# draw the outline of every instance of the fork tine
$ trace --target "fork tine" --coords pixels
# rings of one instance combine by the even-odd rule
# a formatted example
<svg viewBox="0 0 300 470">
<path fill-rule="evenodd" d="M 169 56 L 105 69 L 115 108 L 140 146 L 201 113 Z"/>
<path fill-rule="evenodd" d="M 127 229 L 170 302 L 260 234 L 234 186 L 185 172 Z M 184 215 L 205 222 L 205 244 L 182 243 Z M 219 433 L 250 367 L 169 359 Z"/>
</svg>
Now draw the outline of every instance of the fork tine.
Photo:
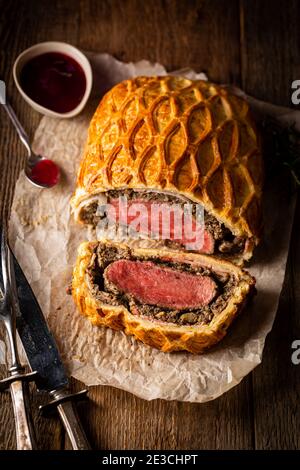
<svg viewBox="0 0 300 470">
<path fill-rule="evenodd" d="M 10 273 L 9 250 L 7 242 L 6 228 L 3 224 L 1 232 L 1 264 L 2 270 L 3 292 L 3 298 L 1 302 L 2 303 L 1 308 L 2 312 L 4 312 L 8 309 L 11 298 L 10 279 Z"/>
<path fill-rule="evenodd" d="M 7 254 L 7 251 L 6 246 L 7 248 L 6 235 L 6 229 L 3 225 L 1 233 L 1 257 L 2 273 L 3 283 L 4 293 L 7 291 L 8 277 Z"/>
</svg>

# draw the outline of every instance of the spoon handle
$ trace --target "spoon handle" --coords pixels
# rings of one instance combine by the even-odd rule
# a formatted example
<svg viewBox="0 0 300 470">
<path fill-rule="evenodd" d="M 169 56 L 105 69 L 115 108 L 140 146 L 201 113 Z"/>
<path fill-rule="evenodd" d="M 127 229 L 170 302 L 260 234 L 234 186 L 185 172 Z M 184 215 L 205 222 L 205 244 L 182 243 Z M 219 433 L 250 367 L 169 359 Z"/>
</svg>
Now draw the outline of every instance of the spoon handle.
<svg viewBox="0 0 300 470">
<path fill-rule="evenodd" d="M 23 127 L 19 121 L 14 111 L 7 98 L 6 96 L 6 102 L 3 106 L 11 120 L 13 124 L 16 129 L 20 139 L 26 148 L 28 153 L 29 158 L 30 157 L 32 152 L 28 136 Z"/>
</svg>

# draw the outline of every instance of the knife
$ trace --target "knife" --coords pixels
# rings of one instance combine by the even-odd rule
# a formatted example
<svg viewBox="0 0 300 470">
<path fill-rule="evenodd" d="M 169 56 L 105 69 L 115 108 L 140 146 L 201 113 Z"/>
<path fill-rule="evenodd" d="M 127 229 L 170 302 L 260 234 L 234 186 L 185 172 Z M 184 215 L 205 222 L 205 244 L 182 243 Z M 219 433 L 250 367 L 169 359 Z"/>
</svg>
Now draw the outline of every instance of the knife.
<svg viewBox="0 0 300 470">
<path fill-rule="evenodd" d="M 83 390 L 77 393 L 71 393 L 69 387 L 69 381 L 56 344 L 54 338 L 49 329 L 41 309 L 33 292 L 16 258 L 13 256 L 15 274 L 17 290 L 20 308 L 16 320 L 17 330 L 25 351 L 29 363 L 32 370 L 38 373 L 36 383 L 38 390 L 48 392 L 51 398 L 49 403 L 39 408 L 43 415 L 52 410 L 57 409 L 65 429 L 69 437 L 74 450 L 89 450 L 91 449 L 79 419 L 74 403 L 85 398 L 87 394 L 87 390 Z"/>
</svg>

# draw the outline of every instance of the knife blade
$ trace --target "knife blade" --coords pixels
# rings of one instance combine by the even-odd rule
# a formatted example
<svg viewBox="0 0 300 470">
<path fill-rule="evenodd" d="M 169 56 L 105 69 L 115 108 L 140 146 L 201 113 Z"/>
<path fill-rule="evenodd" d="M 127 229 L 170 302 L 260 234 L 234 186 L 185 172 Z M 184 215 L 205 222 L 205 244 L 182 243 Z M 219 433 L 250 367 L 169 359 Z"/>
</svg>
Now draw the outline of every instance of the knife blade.
<svg viewBox="0 0 300 470">
<path fill-rule="evenodd" d="M 48 404 L 40 408 L 43 414 L 48 411 L 56 408 L 71 442 L 73 449 L 78 450 L 89 450 L 90 446 L 86 437 L 73 403 L 81 399 L 86 396 L 87 390 L 72 394 L 69 389 L 69 381 L 56 344 L 54 338 L 49 329 L 45 318 L 34 294 L 16 258 L 13 257 L 17 290 L 20 308 L 16 321 L 17 330 L 25 351 L 30 366 L 33 371 L 37 371 L 38 375 L 36 383 L 38 389 L 49 393 L 51 400 Z"/>
</svg>

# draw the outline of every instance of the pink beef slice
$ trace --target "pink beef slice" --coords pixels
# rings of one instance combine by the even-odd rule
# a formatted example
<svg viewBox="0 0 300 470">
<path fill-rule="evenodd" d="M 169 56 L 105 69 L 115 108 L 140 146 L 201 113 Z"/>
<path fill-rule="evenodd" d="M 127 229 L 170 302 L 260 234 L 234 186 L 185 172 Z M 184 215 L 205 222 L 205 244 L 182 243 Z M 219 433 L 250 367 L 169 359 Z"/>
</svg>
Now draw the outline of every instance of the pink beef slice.
<svg viewBox="0 0 300 470">
<path fill-rule="evenodd" d="M 116 287 L 124 294 L 129 294 L 143 304 L 154 305 L 161 307 L 183 310 L 206 306 L 212 301 L 216 294 L 217 290 L 216 284 L 212 278 L 208 276 L 200 276 L 166 267 L 163 267 L 149 261 L 118 260 L 109 265 L 105 271 L 106 279 Z"/>
<path fill-rule="evenodd" d="M 158 233 L 161 239 L 168 239 L 179 243 L 183 245 L 196 241 L 195 236 L 195 232 L 199 231 L 199 239 L 201 240 L 201 244 L 194 250 L 203 253 L 210 254 L 214 252 L 214 239 L 207 229 L 203 231 L 203 227 L 198 227 L 193 216 L 192 219 L 188 225 L 192 230 L 190 236 L 189 235 L 187 227 L 183 222 L 189 218 L 184 219 L 182 208 L 177 208 L 176 212 L 181 219 L 182 220 L 183 232 L 180 238 L 177 238 L 174 223 L 174 219 L 170 217 L 169 237 L 166 237 L 164 233 L 162 220 L 160 218 L 158 225 Z M 146 201 L 142 199 L 128 200 L 127 203 L 127 210 L 119 204 L 119 199 L 110 198 L 110 203 L 115 209 L 116 222 L 120 224 L 129 225 L 132 223 L 137 216 L 133 208 L 137 208 L 137 212 L 139 215 L 139 220 L 143 220 L 143 215 L 145 223 L 143 225 L 146 230 L 142 230 L 141 227 L 137 227 L 137 231 L 145 232 L 146 236 L 151 236 L 151 211 L 153 205 L 159 205 L 154 201 Z M 168 211 L 168 207 L 167 203 L 161 205 L 162 215 L 163 217 L 164 211 Z M 139 207 L 143 207 L 144 211 L 140 213 Z M 127 212 L 131 210 L 131 215 Z M 108 217 L 110 217 L 110 213 L 108 213 Z"/>
</svg>

